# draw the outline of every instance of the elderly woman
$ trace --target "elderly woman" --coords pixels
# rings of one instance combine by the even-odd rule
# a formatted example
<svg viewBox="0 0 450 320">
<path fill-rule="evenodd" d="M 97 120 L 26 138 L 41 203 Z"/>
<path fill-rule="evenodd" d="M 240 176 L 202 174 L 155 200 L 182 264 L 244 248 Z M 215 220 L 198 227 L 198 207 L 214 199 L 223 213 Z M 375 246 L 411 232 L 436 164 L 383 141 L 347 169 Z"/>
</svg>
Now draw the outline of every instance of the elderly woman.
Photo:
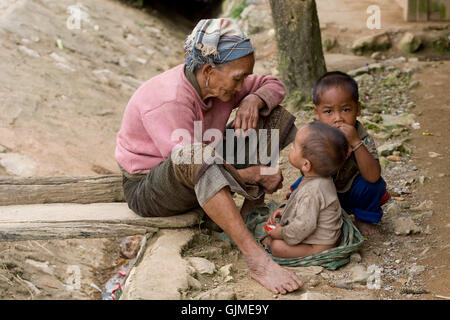
<svg viewBox="0 0 450 320">
<path fill-rule="evenodd" d="M 283 148 L 294 138 L 296 129 L 291 115 L 278 105 L 285 96 L 284 85 L 275 77 L 252 75 L 255 59 L 250 41 L 231 19 L 202 19 L 185 41 L 187 56 L 186 62 L 148 80 L 134 93 L 127 106 L 123 117 L 122 126 L 118 134 L 115 156 L 122 171 L 125 198 L 131 210 L 142 216 L 169 216 L 200 208 L 225 232 L 230 236 L 244 255 L 252 277 L 274 293 L 285 293 L 298 289 L 303 283 L 294 273 L 277 265 L 253 238 L 245 226 L 241 215 L 233 200 L 231 192 L 236 192 L 246 197 L 243 208 L 262 200 L 265 192 L 271 193 L 282 187 L 282 176 L 279 168 L 265 175 L 262 169 L 269 167 L 261 165 L 232 165 L 213 152 L 209 153 L 210 157 L 199 162 L 194 160 L 195 150 L 205 151 L 210 143 L 197 140 L 194 123 L 201 124 L 202 130 L 215 129 L 223 134 L 233 108 L 237 108 L 236 117 L 230 128 L 237 130 L 260 129 L 280 129 L 280 143 Z M 179 142 L 176 132 L 184 132 L 183 142 Z"/>
</svg>

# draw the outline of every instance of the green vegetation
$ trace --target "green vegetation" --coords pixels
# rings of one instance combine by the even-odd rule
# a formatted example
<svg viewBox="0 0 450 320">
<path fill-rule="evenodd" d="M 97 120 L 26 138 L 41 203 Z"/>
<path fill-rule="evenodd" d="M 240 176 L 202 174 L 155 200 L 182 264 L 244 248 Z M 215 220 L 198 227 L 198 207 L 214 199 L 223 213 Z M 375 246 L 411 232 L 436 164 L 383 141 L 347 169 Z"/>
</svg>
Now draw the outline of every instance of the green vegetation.
<svg viewBox="0 0 450 320">
<path fill-rule="evenodd" d="M 245 0 L 243 0 L 240 5 L 235 8 L 231 11 L 231 18 L 235 19 L 239 19 L 243 11 L 248 5 L 247 1 Z"/>
</svg>

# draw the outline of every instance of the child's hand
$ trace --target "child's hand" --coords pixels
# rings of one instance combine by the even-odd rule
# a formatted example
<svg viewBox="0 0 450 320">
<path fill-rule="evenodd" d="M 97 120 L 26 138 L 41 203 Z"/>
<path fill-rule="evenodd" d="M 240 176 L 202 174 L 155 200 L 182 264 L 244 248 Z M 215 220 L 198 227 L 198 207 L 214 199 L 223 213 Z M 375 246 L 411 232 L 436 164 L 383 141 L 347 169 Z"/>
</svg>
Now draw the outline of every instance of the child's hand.
<svg viewBox="0 0 450 320">
<path fill-rule="evenodd" d="M 340 123 L 337 127 L 343 132 L 346 137 L 348 142 L 350 146 L 354 146 L 358 144 L 361 141 L 356 129 L 354 126 L 344 123 Z"/>
<path fill-rule="evenodd" d="M 268 217 L 267 223 L 272 225 L 276 225 L 276 218 L 282 216 L 282 213 L 284 208 L 280 208 L 276 210 Z"/>
<path fill-rule="evenodd" d="M 276 224 L 276 227 L 267 233 L 269 234 L 271 238 L 276 239 L 282 239 L 282 234 L 281 232 L 283 227 L 279 224 Z"/>
</svg>

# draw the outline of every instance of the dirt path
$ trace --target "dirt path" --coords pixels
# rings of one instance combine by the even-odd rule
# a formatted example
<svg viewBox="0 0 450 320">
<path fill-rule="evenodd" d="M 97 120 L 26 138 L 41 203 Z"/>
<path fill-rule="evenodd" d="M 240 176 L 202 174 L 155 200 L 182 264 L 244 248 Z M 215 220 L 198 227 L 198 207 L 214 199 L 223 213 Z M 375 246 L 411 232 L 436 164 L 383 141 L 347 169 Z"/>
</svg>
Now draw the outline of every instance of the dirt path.
<svg viewBox="0 0 450 320">
<path fill-rule="evenodd" d="M 450 271 L 448 267 L 450 263 L 450 215 L 449 211 L 450 203 L 450 154 L 449 150 L 450 130 L 450 121 L 449 117 L 450 111 L 450 98 L 448 94 L 449 88 L 450 61 L 430 63 L 430 66 L 417 73 L 414 78 L 420 81 L 420 86 L 413 92 L 417 105 L 415 113 L 419 115 L 417 119 L 422 129 L 412 132 L 412 143 L 415 147 L 412 159 L 416 163 L 417 167 L 426 178 L 425 183 L 417 185 L 415 192 L 417 202 L 428 200 L 433 201 L 434 214 L 425 222 L 430 225 L 431 233 L 425 240 L 423 244 L 423 248 L 430 248 L 427 254 L 427 258 L 422 262 L 435 268 L 425 275 L 425 282 L 430 291 L 440 295 L 450 297 Z M 435 158 L 430 158 L 429 152 L 435 152 L 441 155 Z M 432 135 L 423 135 L 423 132 L 434 134 Z"/>
</svg>

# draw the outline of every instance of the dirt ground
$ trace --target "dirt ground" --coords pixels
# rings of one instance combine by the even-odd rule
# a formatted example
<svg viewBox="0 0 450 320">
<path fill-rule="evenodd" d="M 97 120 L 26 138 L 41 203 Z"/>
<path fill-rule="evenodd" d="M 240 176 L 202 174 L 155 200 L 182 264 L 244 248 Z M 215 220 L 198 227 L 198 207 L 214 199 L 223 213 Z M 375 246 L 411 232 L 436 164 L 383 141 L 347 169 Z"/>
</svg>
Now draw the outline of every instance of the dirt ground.
<svg viewBox="0 0 450 320">
<path fill-rule="evenodd" d="M 0 175 L 34 176 L 81 175 L 119 173 L 114 157 L 115 139 L 126 103 L 140 84 L 149 78 L 183 61 L 183 40 L 190 30 L 185 26 L 160 16 L 157 12 L 147 13 L 111 0 L 84 0 L 83 4 L 89 17 L 80 30 L 70 30 L 65 26 L 72 1 L 23 1 L 7 0 L 0 4 L 0 162 Z M 384 207 L 386 212 L 380 225 L 380 233 L 367 238 L 358 258 L 336 271 L 322 271 L 309 274 L 299 273 L 305 282 L 304 289 L 287 295 L 273 295 L 251 279 L 239 251 L 216 239 L 218 235 L 201 226 L 194 241 L 183 251 L 186 256 L 194 255 L 206 257 L 216 264 L 217 269 L 231 263 L 233 280 L 227 282 L 218 274 L 198 276 L 202 288 L 183 293 L 186 299 L 195 299 L 199 293 L 218 287 L 233 293 L 236 299 L 297 299 L 305 292 L 320 293 L 324 299 L 450 299 L 449 242 L 450 217 L 449 213 L 449 117 L 450 101 L 447 93 L 450 74 L 450 61 L 426 61 L 428 57 L 439 60 L 439 55 L 425 51 L 396 61 L 386 59 L 404 56 L 394 46 L 379 62 L 387 67 L 383 70 L 361 78 L 362 88 L 369 93 L 371 87 L 384 88 L 389 91 L 374 92 L 371 107 L 390 105 L 379 113 L 396 114 L 396 107 L 403 113 L 414 114 L 419 127 L 375 132 L 378 146 L 400 138 L 409 152 L 400 151 L 400 161 L 385 161 L 382 173 L 394 198 Z M 121 262 L 118 256 L 119 239 L 74 239 L 0 243 L 0 299 L 101 299 L 100 293 L 91 284 L 101 288 Z M 428 27 L 446 25 L 437 23 L 403 23 L 394 1 L 318 1 L 318 11 L 322 29 L 322 37 L 337 37 L 338 45 L 325 55 L 328 69 L 348 71 L 376 61 L 368 56 L 354 56 L 349 48 L 355 39 L 370 33 L 365 27 L 366 7 L 373 2 L 381 6 L 383 30 L 394 30 L 394 44 L 404 30 L 426 32 Z M 250 36 L 257 50 L 256 73 L 276 73 L 276 48 L 270 28 Z M 338 286 L 339 281 L 351 279 L 353 266 L 367 267 L 374 264 L 383 269 L 381 289 L 371 290 L 362 284 L 354 283 L 350 286 Z M 287 150 L 281 153 L 280 163 L 285 180 L 283 189 L 265 199 L 283 202 L 289 186 L 299 174 L 288 165 Z M 396 235 L 392 227 L 399 217 L 411 217 L 421 231 L 415 234 Z M 297 126 L 312 118 L 311 109 L 297 112 Z M 72 281 L 77 272 L 83 275 L 79 290 L 74 290 Z M 392 86 L 381 84 L 395 72 L 399 73 Z M 368 111 L 362 115 L 372 122 L 378 113 Z M 424 210 L 411 210 L 423 203 L 428 204 Z M 61 39 L 64 49 L 57 48 L 57 39 Z M 421 61 L 407 60 L 411 57 L 420 57 Z M 397 79 L 407 79 L 397 86 Z M 409 87 L 416 80 L 419 85 Z"/>
</svg>

